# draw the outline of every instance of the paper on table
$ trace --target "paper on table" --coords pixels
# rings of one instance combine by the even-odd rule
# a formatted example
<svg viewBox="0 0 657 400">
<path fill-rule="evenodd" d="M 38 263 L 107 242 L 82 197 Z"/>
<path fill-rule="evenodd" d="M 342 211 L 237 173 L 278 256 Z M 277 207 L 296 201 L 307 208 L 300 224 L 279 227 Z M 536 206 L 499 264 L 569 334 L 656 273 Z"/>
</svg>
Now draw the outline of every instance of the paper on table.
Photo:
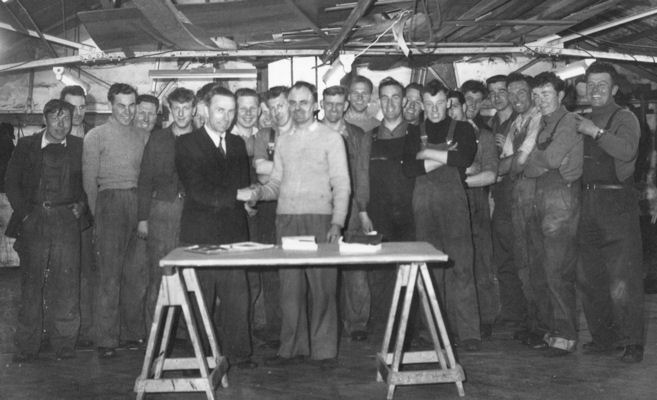
<svg viewBox="0 0 657 400">
<path fill-rule="evenodd" d="M 247 241 L 245 242 L 240 242 L 229 244 L 224 244 L 220 246 L 223 249 L 230 251 L 247 251 L 269 249 L 275 246 L 272 244 L 265 244 L 257 242 Z"/>
<path fill-rule="evenodd" d="M 306 235 L 304 236 L 285 236 L 281 238 L 281 242 L 283 250 L 301 250 L 310 251 L 317 250 L 318 248 L 315 237 L 311 235 Z"/>
<path fill-rule="evenodd" d="M 227 251 L 223 247 L 222 249 L 221 245 L 194 245 L 183 248 L 185 251 L 194 253 L 205 254 L 215 254 Z"/>
</svg>

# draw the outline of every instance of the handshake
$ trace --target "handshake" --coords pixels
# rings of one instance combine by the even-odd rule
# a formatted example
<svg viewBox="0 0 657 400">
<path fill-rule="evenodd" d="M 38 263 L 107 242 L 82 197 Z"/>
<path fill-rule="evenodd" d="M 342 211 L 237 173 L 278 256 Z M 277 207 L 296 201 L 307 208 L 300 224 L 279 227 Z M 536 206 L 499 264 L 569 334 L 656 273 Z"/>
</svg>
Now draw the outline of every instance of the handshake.
<svg viewBox="0 0 657 400">
<path fill-rule="evenodd" d="M 238 201 L 242 201 L 251 205 L 254 205 L 258 200 L 258 189 L 257 185 L 251 185 L 251 186 L 243 188 L 237 190 L 237 194 L 236 197 Z"/>
</svg>

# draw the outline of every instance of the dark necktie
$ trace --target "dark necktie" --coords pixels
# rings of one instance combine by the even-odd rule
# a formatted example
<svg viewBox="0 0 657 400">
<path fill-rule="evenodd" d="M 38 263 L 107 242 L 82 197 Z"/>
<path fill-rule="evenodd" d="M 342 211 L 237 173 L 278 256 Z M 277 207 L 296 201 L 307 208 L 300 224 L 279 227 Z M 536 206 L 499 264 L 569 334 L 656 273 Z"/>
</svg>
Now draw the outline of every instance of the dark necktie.
<svg viewBox="0 0 657 400">
<path fill-rule="evenodd" d="M 223 147 L 224 138 L 225 137 L 221 136 L 218 148 L 220 154 L 223 159 L 224 157 L 225 159 L 226 155 L 225 151 Z"/>
</svg>

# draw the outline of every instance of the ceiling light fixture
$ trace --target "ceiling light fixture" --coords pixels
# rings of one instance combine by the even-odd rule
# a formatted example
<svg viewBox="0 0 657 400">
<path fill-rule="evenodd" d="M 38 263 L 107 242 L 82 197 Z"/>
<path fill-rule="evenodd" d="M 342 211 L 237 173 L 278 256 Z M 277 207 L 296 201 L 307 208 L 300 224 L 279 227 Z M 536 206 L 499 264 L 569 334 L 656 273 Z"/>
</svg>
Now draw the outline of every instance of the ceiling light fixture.
<svg viewBox="0 0 657 400">
<path fill-rule="evenodd" d="M 575 62 L 574 62 L 555 72 L 556 75 L 563 79 L 568 79 L 583 75 L 586 73 L 586 69 L 596 60 L 593 58 L 588 58 Z"/>
<path fill-rule="evenodd" d="M 73 75 L 62 66 L 56 66 L 52 68 L 56 79 L 66 86 L 81 86 L 85 93 L 86 94 L 90 91 L 90 85 L 79 78 Z"/>
<path fill-rule="evenodd" d="M 195 79 L 199 80 L 208 79 L 257 79 L 257 69 L 194 69 L 192 70 L 149 70 L 149 77 L 153 79 Z"/>
</svg>

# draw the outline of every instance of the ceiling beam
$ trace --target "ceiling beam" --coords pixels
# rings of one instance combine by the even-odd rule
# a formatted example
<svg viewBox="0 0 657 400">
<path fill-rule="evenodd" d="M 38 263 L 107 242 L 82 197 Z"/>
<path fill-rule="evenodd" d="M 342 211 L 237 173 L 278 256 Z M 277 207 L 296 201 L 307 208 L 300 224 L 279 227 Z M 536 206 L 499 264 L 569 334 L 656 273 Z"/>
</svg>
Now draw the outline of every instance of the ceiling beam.
<svg viewBox="0 0 657 400">
<path fill-rule="evenodd" d="M 321 58 L 324 63 L 331 61 L 334 57 L 336 52 L 350 36 L 353 28 L 354 28 L 358 21 L 372 4 L 374 0 L 359 0 L 357 5 L 351 12 L 345 23 L 343 25 L 341 30 L 331 43 L 328 48 L 323 54 Z"/>
<path fill-rule="evenodd" d="M 170 0 L 159 1 L 145 0 L 133 0 L 133 3 L 150 24 L 156 30 L 165 38 L 179 49 L 184 50 L 210 50 L 218 48 L 209 38 L 209 36 L 201 31 L 198 27 L 194 27 L 191 23 L 173 4 Z M 226 49 L 234 49 L 238 46 L 233 42 L 231 47 L 230 42 L 226 42 Z"/>
<path fill-rule="evenodd" d="M 63 39 L 53 35 L 43 34 L 43 37 L 50 42 L 67 47 L 87 50 L 91 50 L 98 49 L 94 46 Z M 3 29 L 19 33 L 38 38 L 39 36 L 36 31 L 27 29 L 25 32 L 23 32 L 6 23 L 0 22 L 0 29 Z"/>
<path fill-rule="evenodd" d="M 576 20 L 583 21 L 588 20 L 609 10 L 613 7 L 617 6 L 623 0 L 608 0 L 600 3 L 594 4 L 567 16 L 571 20 Z M 555 30 L 550 27 L 546 27 L 533 30 L 531 33 L 532 38 L 539 40 L 544 37 L 553 35 Z"/>
<path fill-rule="evenodd" d="M 459 19 L 457 20 L 448 20 L 442 21 L 442 25 L 467 26 L 471 26 L 476 25 L 481 26 L 490 25 L 495 26 L 518 25 L 525 25 L 532 26 L 530 25 L 549 26 L 572 25 L 579 23 L 581 21 L 573 20 L 553 20 L 537 19 L 533 20 L 531 19 L 493 19 L 489 20 L 487 19 L 479 20 L 473 19 L 467 20 Z"/>
<path fill-rule="evenodd" d="M 606 30 L 630 22 L 657 14 L 657 8 L 653 8 L 647 11 L 605 23 L 565 36 L 554 35 L 546 38 L 541 39 L 535 42 L 537 44 L 543 43 L 560 44 L 568 42 L 573 40 L 582 38 L 582 37 Z"/>
<path fill-rule="evenodd" d="M 608 52 L 563 48 L 548 46 L 527 45 L 523 46 L 491 46 L 469 47 L 437 47 L 430 55 L 437 56 L 464 56 L 488 54 L 492 55 L 513 54 L 519 54 L 536 57 L 558 57 L 593 58 L 617 61 L 624 61 L 653 64 L 657 65 L 657 56 Z M 290 50 L 280 49 L 278 50 L 240 50 L 208 51 L 170 51 L 164 53 L 160 51 L 135 52 L 133 56 L 142 59 L 156 58 L 169 59 L 187 58 L 218 59 L 226 58 L 271 57 L 318 56 L 323 55 L 320 49 L 302 49 Z M 61 57 L 0 65 L 0 73 L 7 73 L 17 71 L 71 64 L 81 65 L 126 62 L 130 61 L 123 52 L 111 52 Z M 401 55 L 398 50 L 370 48 L 365 54 L 373 56 L 382 56 Z M 361 49 L 351 46 L 345 53 L 352 54 L 359 54 Z"/>
<path fill-rule="evenodd" d="M 502 0 L 486 1 L 488 0 L 481 0 L 470 10 L 469 10 L 459 17 L 459 19 L 474 19 L 482 21 L 486 19 L 507 18 L 518 18 L 523 16 L 532 9 L 532 1 L 514 0 L 510 1 Z M 433 34 L 436 40 L 466 41 L 475 40 L 480 41 L 495 28 L 483 25 L 475 25 L 468 27 L 442 27 Z"/>
<path fill-rule="evenodd" d="M 57 53 L 48 40 L 46 40 L 43 34 L 27 10 L 22 4 L 20 0 L 16 0 L 15 2 L 18 6 L 23 12 L 41 40 L 45 45 L 47 49 L 48 49 L 52 56 L 57 57 Z"/>
<path fill-rule="evenodd" d="M 5 2 L 0 2 L 0 10 L 4 10 L 11 18 L 14 22 L 16 24 L 11 26 L 18 32 L 24 33 L 28 30 L 22 22 L 17 17 L 13 10 L 6 5 Z"/>
<path fill-rule="evenodd" d="M 591 4 L 592 0 L 580 0 L 576 1 L 570 0 L 554 0 L 550 2 L 542 2 L 542 7 L 536 7 L 527 13 L 532 16 L 526 19 L 553 19 L 566 18 L 570 20 L 575 20 L 571 26 L 575 25 L 581 21 L 576 18 L 572 15 L 586 6 L 587 2 Z M 556 32 L 568 28 L 564 26 L 557 28 L 553 26 L 542 28 L 534 26 L 521 26 L 519 27 L 508 27 L 492 32 L 487 38 L 494 41 L 513 41 L 520 42 L 534 31 L 542 29 L 550 29 L 551 32 Z M 535 33 L 533 37 L 540 37 Z"/>
<path fill-rule="evenodd" d="M 331 40 L 307 11 L 303 9 L 301 5 L 297 4 L 294 0 L 284 0 L 285 4 L 308 24 L 311 29 L 321 38 L 329 44 Z"/>
</svg>

